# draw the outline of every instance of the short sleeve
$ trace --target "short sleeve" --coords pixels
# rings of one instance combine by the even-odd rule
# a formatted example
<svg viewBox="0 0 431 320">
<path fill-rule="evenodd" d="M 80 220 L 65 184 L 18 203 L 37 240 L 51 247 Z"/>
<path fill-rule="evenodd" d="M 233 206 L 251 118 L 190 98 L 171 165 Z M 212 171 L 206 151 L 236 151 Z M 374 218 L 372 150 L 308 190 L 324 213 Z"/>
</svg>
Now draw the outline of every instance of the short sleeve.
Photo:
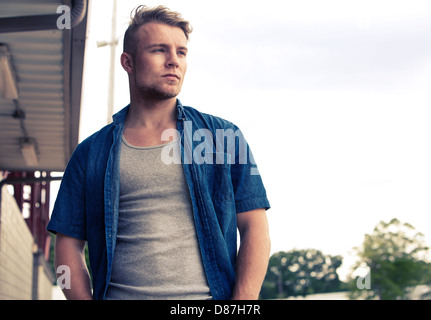
<svg viewBox="0 0 431 320">
<path fill-rule="evenodd" d="M 238 128 L 236 134 L 235 149 L 231 148 L 230 150 L 235 150 L 235 160 L 231 166 L 231 173 L 235 199 L 236 212 L 239 213 L 253 210 L 263 208 L 267 210 L 271 207 L 267 196 L 266 191 L 256 163 L 255 163 L 253 155 L 249 146 L 241 131 Z"/>
<path fill-rule="evenodd" d="M 67 166 L 62 179 L 50 220 L 47 226 L 48 231 L 55 234 L 58 232 L 77 239 L 86 240 L 85 198 L 85 167 L 82 154 L 81 153 L 83 149 L 78 146 L 71 158 Z"/>
</svg>

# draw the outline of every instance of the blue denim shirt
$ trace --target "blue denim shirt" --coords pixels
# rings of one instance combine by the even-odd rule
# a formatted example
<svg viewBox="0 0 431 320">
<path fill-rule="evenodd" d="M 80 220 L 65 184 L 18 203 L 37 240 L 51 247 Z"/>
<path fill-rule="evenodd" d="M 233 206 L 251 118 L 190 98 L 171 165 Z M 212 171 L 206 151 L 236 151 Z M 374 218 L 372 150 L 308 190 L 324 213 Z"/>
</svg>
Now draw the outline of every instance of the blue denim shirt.
<svg viewBox="0 0 431 320">
<path fill-rule="evenodd" d="M 177 99 L 177 129 L 181 139 L 182 163 L 191 198 L 196 230 L 205 272 L 213 299 L 230 299 L 235 280 L 235 266 L 237 250 L 237 231 L 236 214 L 254 209 L 270 207 L 263 184 L 247 144 L 238 128 L 233 124 L 223 119 L 202 113 L 190 107 L 184 107 Z M 120 186 L 119 164 L 121 141 L 129 105 L 112 117 L 114 121 L 80 143 L 73 154 L 64 173 L 50 221 L 47 228 L 50 232 L 56 232 L 87 241 L 93 285 L 93 295 L 95 299 L 104 299 L 109 284 L 116 242 Z"/>
</svg>

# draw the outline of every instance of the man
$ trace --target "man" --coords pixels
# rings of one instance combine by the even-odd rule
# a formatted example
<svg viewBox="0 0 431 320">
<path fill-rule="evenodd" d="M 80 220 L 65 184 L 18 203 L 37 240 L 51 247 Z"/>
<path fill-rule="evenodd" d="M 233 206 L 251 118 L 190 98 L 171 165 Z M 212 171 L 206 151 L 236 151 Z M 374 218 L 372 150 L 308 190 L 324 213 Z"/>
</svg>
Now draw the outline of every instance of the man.
<svg viewBox="0 0 431 320">
<path fill-rule="evenodd" d="M 187 68 L 187 40 L 192 28 L 179 14 L 164 7 L 150 8 L 139 6 L 124 37 L 124 52 L 121 57 L 121 64 L 129 76 L 130 104 L 113 117 L 113 122 L 88 138 L 78 146 L 68 164 L 47 229 L 56 234 L 55 266 L 67 266 L 70 273 L 70 286 L 63 289 L 67 299 L 257 299 L 266 272 L 270 247 L 266 210 L 269 206 L 264 187 L 252 160 L 245 161 L 244 153 L 248 150 L 237 127 L 229 122 L 182 105 L 176 97 L 180 92 Z M 84 247 L 88 243 L 93 290 L 84 257 Z M 237 229 L 240 235 L 240 246 L 237 254 Z"/>
</svg>

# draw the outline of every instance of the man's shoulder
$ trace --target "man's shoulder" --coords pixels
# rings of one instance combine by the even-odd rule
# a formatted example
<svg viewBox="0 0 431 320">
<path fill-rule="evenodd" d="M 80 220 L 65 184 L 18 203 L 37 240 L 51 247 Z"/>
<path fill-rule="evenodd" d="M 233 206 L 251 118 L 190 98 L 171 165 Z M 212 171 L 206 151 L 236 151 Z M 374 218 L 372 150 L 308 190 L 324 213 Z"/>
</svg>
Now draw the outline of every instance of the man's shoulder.
<svg viewBox="0 0 431 320">
<path fill-rule="evenodd" d="M 115 124 L 111 123 L 106 125 L 105 126 L 93 133 L 83 140 L 80 144 L 89 144 L 102 141 L 106 139 L 107 135 L 111 134 L 113 129 L 114 129 L 114 125 Z"/>
<path fill-rule="evenodd" d="M 228 120 L 218 116 L 200 111 L 195 108 L 188 106 L 184 106 L 184 110 L 187 117 L 185 119 L 195 122 L 194 125 L 201 127 L 205 127 L 209 129 L 232 129 L 237 130 L 238 128 L 234 123 Z"/>
<path fill-rule="evenodd" d="M 115 126 L 111 123 L 103 127 L 97 131 L 90 135 L 78 144 L 76 151 L 83 153 L 87 153 L 93 151 L 100 152 L 100 148 L 104 146 L 107 142 L 112 141 L 112 132 Z M 111 139 L 108 138 L 111 137 Z"/>
<path fill-rule="evenodd" d="M 127 114 L 129 109 L 130 109 L 130 105 L 128 105 L 113 115 L 113 121 L 87 137 L 86 139 L 81 142 L 81 144 L 86 145 L 90 145 L 94 143 L 101 143 L 106 142 L 107 138 L 112 137 L 113 132 L 115 128 L 123 126 Z"/>
</svg>

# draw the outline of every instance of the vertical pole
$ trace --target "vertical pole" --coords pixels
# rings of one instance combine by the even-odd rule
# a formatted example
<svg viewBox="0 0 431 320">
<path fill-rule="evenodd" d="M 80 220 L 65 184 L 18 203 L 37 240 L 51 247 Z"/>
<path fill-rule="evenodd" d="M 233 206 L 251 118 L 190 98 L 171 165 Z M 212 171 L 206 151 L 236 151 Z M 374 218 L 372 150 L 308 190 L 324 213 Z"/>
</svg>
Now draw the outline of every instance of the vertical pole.
<svg viewBox="0 0 431 320">
<path fill-rule="evenodd" d="M 107 122 L 108 124 L 112 122 L 113 111 L 114 105 L 114 95 L 115 63 L 115 54 L 117 42 L 116 37 L 116 27 L 117 5 L 117 0 L 113 0 L 112 24 L 111 37 L 110 48 L 111 46 L 110 61 L 110 73 L 109 78 L 108 101 L 108 107 Z"/>
</svg>

